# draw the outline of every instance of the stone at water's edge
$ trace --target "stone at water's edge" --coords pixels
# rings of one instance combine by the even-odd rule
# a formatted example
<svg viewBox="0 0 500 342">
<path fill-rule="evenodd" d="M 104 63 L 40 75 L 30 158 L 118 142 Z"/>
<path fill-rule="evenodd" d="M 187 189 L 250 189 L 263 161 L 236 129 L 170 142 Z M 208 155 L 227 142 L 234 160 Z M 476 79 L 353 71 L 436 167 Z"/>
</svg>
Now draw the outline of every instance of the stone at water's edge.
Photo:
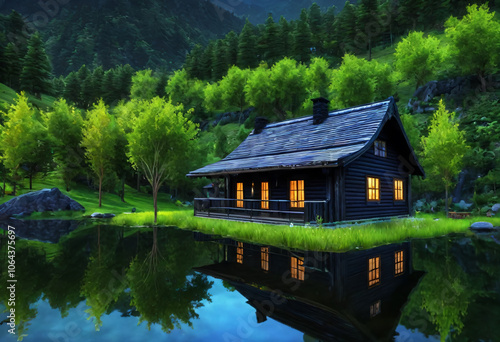
<svg viewBox="0 0 500 342">
<path fill-rule="evenodd" d="M 495 229 L 492 223 L 488 222 L 476 222 L 471 225 L 470 229 L 476 231 L 488 231 L 493 230 Z"/>
<path fill-rule="evenodd" d="M 0 206 L 0 220 L 7 219 L 15 215 L 23 214 L 23 216 L 29 215 L 34 212 L 59 211 L 66 211 L 70 210 L 75 211 L 86 210 L 83 206 L 69 197 L 61 193 L 58 188 L 54 188 L 50 189 L 46 189 L 21 195 L 16 197 L 1 205 Z"/>
<path fill-rule="evenodd" d="M 111 218 L 115 217 L 115 214 L 109 213 L 104 213 L 106 214 L 96 212 L 90 215 L 91 218 Z"/>
</svg>

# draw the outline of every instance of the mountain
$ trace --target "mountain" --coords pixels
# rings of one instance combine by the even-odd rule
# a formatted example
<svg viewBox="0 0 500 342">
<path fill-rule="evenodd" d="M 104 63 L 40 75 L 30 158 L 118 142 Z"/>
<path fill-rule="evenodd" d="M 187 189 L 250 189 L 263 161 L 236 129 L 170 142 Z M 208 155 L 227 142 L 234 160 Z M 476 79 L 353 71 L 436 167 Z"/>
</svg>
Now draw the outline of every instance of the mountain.
<svg viewBox="0 0 500 342">
<path fill-rule="evenodd" d="M 239 16 L 246 17 L 254 24 L 264 23 L 267 18 L 269 13 L 272 13 L 275 20 L 278 20 L 282 16 L 289 20 L 298 19 L 303 8 L 308 8 L 315 2 L 324 10 L 334 5 L 339 12 L 344 7 L 346 0 L 235 0 L 210 0 L 216 5 Z M 351 0 L 350 2 L 354 4 L 356 1 Z"/>
<path fill-rule="evenodd" d="M 181 66 L 188 51 L 197 43 L 205 45 L 210 39 L 222 37 L 231 30 L 240 31 L 244 23 L 242 19 L 208 1 L 200 0 L 145 0 L 141 1 L 125 0 L 65 0 L 31 1 L 5 0 L 0 9 L 1 14 L 9 14 L 13 9 L 21 13 L 27 22 L 28 32 L 34 27 L 41 32 L 56 75 L 65 75 L 80 68 L 84 64 L 92 68 L 101 64 L 105 69 L 121 64 L 129 64 L 136 69 L 146 68 L 171 70 Z"/>
</svg>

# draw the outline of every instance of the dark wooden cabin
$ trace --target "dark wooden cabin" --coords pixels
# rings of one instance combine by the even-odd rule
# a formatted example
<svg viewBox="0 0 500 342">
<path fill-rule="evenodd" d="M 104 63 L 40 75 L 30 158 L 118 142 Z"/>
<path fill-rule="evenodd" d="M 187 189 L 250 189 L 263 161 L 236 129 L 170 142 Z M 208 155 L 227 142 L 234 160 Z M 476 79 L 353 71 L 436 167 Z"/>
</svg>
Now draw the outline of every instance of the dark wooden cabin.
<svg viewBox="0 0 500 342">
<path fill-rule="evenodd" d="M 393 341 L 394 332 L 399 322 L 401 314 L 410 294 L 424 273 L 414 271 L 412 265 L 411 243 L 393 244 L 366 250 L 341 253 L 290 251 L 271 246 L 263 246 L 226 239 L 219 241 L 220 259 L 211 264 L 195 269 L 200 272 L 226 281 L 248 300 L 247 303 L 255 308 L 258 323 L 264 322 L 268 317 L 303 332 L 307 335 L 323 341 Z"/>
<path fill-rule="evenodd" d="M 195 198 L 195 215 L 199 216 L 248 221 L 273 222 L 291 221 L 308 223 L 320 218 L 324 223 L 388 217 L 400 217 L 410 215 L 411 194 L 410 175 L 426 176 L 420 165 L 404 131 L 394 99 L 392 97 L 387 100 L 370 104 L 332 112 L 328 111 L 328 100 L 321 98 L 313 100 L 313 115 L 281 122 L 269 124 L 266 119 L 257 118 L 255 128 L 245 141 L 223 160 L 188 173 L 189 177 L 223 178 L 225 198 Z"/>
</svg>

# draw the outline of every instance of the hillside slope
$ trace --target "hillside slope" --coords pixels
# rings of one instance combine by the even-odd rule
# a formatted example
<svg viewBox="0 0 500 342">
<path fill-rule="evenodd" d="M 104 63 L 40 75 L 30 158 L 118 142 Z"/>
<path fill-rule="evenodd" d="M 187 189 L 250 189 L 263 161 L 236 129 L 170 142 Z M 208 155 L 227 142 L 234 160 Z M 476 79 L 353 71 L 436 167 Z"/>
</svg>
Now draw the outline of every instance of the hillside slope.
<svg viewBox="0 0 500 342">
<path fill-rule="evenodd" d="M 91 67 L 101 65 L 106 69 L 122 64 L 129 64 L 136 69 L 150 68 L 171 70 L 180 67 L 188 50 L 198 43 L 205 44 L 209 39 L 221 37 L 231 30 L 241 31 L 243 20 L 207 1 L 191 0 L 171 0 L 167 2 L 159 0 L 146 0 L 139 2 L 128 0 L 73 0 L 63 5 L 41 6 L 46 2 L 35 2 L 6 0 L 0 10 L 1 14 L 8 14 L 13 9 L 21 13 L 30 24 L 41 31 L 46 41 L 46 48 L 49 55 L 56 75 L 65 75 L 80 68 L 84 64 Z"/>
</svg>

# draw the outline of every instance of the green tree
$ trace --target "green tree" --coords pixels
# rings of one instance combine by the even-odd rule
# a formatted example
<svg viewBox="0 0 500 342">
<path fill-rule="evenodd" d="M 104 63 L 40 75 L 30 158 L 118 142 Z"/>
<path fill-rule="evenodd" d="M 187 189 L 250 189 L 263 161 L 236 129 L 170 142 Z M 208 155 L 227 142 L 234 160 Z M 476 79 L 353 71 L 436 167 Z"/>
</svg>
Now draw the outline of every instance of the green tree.
<svg viewBox="0 0 500 342">
<path fill-rule="evenodd" d="M 215 43 L 213 51 L 212 62 L 212 75 L 211 79 L 218 80 L 222 78 L 227 71 L 228 66 L 227 63 L 227 48 L 225 44 L 224 40 L 218 39 Z"/>
<path fill-rule="evenodd" d="M 23 68 L 20 76 L 21 88 L 41 99 L 41 93 L 50 94 L 52 90 L 51 83 L 51 74 L 52 68 L 50 64 L 49 59 L 45 51 L 44 44 L 38 32 L 31 36 L 28 45 L 28 51 L 23 60 Z"/>
<path fill-rule="evenodd" d="M 440 43 L 438 39 L 431 36 L 425 38 L 422 32 L 412 32 L 397 45 L 395 55 L 396 63 L 395 61 L 396 70 L 401 73 L 404 78 L 412 80 L 415 84 L 417 88 L 423 85 L 434 77 L 440 66 L 443 59 L 444 55 L 439 46 Z"/>
<path fill-rule="evenodd" d="M 226 52 L 226 62 L 229 67 L 230 67 L 237 64 L 238 52 L 238 36 L 234 31 L 230 31 L 226 36 L 225 38 Z"/>
<path fill-rule="evenodd" d="M 340 68 L 333 71 L 332 76 L 333 80 L 330 89 L 333 91 L 335 99 L 334 104 L 341 107 L 346 107 L 358 105 L 386 98 L 392 94 L 395 88 L 395 84 L 390 67 L 386 64 L 381 64 L 376 61 L 368 61 L 364 59 L 355 57 L 354 55 L 346 54 L 343 58 Z"/>
<path fill-rule="evenodd" d="M 206 114 L 203 109 L 205 84 L 203 81 L 194 79 L 189 79 L 188 75 L 185 69 L 181 69 L 174 72 L 170 77 L 167 83 L 165 90 L 170 100 L 174 104 L 183 104 L 186 109 L 193 109 L 193 116 L 200 120 L 204 119 Z"/>
<path fill-rule="evenodd" d="M 323 21 L 323 17 L 322 15 L 320 6 L 314 2 L 310 7 L 308 11 L 308 22 L 312 35 L 311 39 L 312 45 L 317 52 L 321 53 L 323 45 L 323 40 L 325 36 Z"/>
<path fill-rule="evenodd" d="M 261 64 L 259 67 L 251 71 L 247 82 L 244 88 L 245 92 L 245 99 L 250 105 L 255 107 L 260 115 L 271 118 L 273 113 L 273 97 L 271 93 L 272 85 L 270 77 L 270 71 L 266 64 Z"/>
<path fill-rule="evenodd" d="M 45 128 L 37 119 L 35 110 L 29 105 L 27 96 L 22 92 L 6 114 L 6 119 L 0 137 L 0 148 L 3 153 L 2 158 L 5 166 L 11 171 L 12 179 L 14 183 L 14 193 L 15 195 L 17 182 L 21 179 L 21 167 L 26 166 L 30 179 L 30 190 L 32 187 L 32 176 L 39 170 L 46 166 L 50 157 L 50 153 L 48 149 L 47 133 Z"/>
<path fill-rule="evenodd" d="M 428 136 L 421 139 L 423 148 L 423 164 L 430 178 L 438 184 L 444 185 L 445 191 L 445 202 L 446 214 L 448 214 L 448 195 L 450 187 L 452 186 L 455 178 L 461 170 L 463 163 L 463 158 L 468 148 L 465 139 L 465 133 L 459 129 L 458 125 L 455 121 L 455 113 L 451 113 L 446 110 L 443 100 L 440 100 L 438 110 L 434 113 L 430 123 Z"/>
<path fill-rule="evenodd" d="M 99 208 L 102 204 L 102 186 L 104 178 L 111 170 L 112 162 L 115 151 L 116 137 L 116 124 L 113 117 L 109 113 L 104 101 L 100 100 L 92 109 L 87 112 L 86 121 L 84 122 L 83 135 L 81 146 L 85 148 L 85 156 L 90 167 L 97 177 L 99 185 Z"/>
<path fill-rule="evenodd" d="M 207 84 L 204 90 L 204 100 L 203 105 L 207 112 L 214 112 L 222 108 L 223 108 L 222 93 L 219 83 L 214 83 L 212 84 Z"/>
<path fill-rule="evenodd" d="M 336 41 L 339 42 L 341 51 L 345 53 L 346 52 L 352 52 L 354 49 L 352 42 L 355 40 L 356 32 L 357 15 L 355 6 L 348 1 L 347 0 L 335 23 L 335 33 Z"/>
<path fill-rule="evenodd" d="M 71 182 L 76 176 L 82 172 L 84 159 L 83 151 L 80 145 L 82 138 L 83 120 L 80 111 L 70 106 L 64 99 L 60 99 L 53 103 L 53 110 L 44 114 L 44 123 L 52 140 L 52 144 L 54 153 L 54 158 L 56 162 L 58 171 L 66 187 L 66 191 L 70 191 Z"/>
<path fill-rule="evenodd" d="M 238 52 L 237 65 L 241 68 L 254 67 L 258 64 L 258 60 L 256 54 L 256 38 L 254 32 L 254 28 L 252 24 L 247 19 L 245 24 L 241 32 L 239 37 Z"/>
<path fill-rule="evenodd" d="M 5 80 L 7 85 L 15 90 L 19 90 L 20 83 L 19 85 L 20 76 L 22 69 L 22 61 L 21 57 L 19 53 L 19 49 L 12 43 L 8 43 L 5 49 L 4 53 L 5 67 L 4 65 L 5 71 Z"/>
<path fill-rule="evenodd" d="M 486 4 L 484 4 L 479 7 L 475 4 L 467 7 L 467 14 L 460 20 L 454 17 L 450 17 L 445 23 L 446 31 L 446 36 L 451 40 L 450 44 L 452 55 L 456 61 L 457 66 L 466 74 L 475 74 L 480 78 L 482 92 L 486 92 L 486 76 L 492 73 L 496 70 L 497 64 L 500 54 L 500 45 L 492 43 L 500 40 L 500 24 L 494 17 L 496 12 L 490 12 Z"/>
<path fill-rule="evenodd" d="M 76 105 L 78 105 L 80 101 L 80 97 L 81 85 L 77 75 L 75 72 L 71 72 L 66 78 L 65 83 L 64 98 Z"/>
<path fill-rule="evenodd" d="M 248 106 L 246 99 L 244 90 L 250 74 L 250 69 L 241 69 L 235 66 L 234 66 L 229 69 L 227 74 L 220 82 L 220 91 L 222 94 L 222 100 L 225 106 L 230 107 L 237 107 L 242 115 L 244 107 Z"/>
<path fill-rule="evenodd" d="M 152 187 L 154 211 L 154 223 L 157 223 L 157 197 L 160 186 L 167 180 L 174 180 L 179 177 L 180 172 L 184 175 L 188 170 L 180 170 L 186 163 L 194 146 L 198 131 L 197 126 L 187 119 L 184 114 L 182 105 L 176 106 L 158 97 L 142 103 L 143 109 L 140 115 L 134 120 L 133 129 L 127 136 L 129 150 L 128 155 L 134 168 L 141 170 Z"/>
<path fill-rule="evenodd" d="M 152 70 L 149 69 L 136 72 L 132 79 L 131 94 L 131 98 L 142 100 L 148 100 L 153 98 L 156 94 L 156 89 L 159 79 L 152 75 Z"/>
<path fill-rule="evenodd" d="M 378 15 L 378 0 L 361 0 L 358 4 L 357 26 L 358 30 L 359 37 L 363 39 L 368 49 L 368 60 L 371 60 L 372 52 L 372 43 L 375 37 L 378 32 L 373 30 L 373 24 L 376 20 Z"/>
<path fill-rule="evenodd" d="M 295 57 L 299 62 L 305 63 L 309 62 L 311 55 L 311 49 L 312 45 L 311 38 L 311 30 L 308 23 L 307 11 L 304 8 L 301 13 L 300 18 L 297 23 L 293 35 L 293 49 Z"/>
<path fill-rule="evenodd" d="M 281 51 L 281 56 L 286 56 L 291 57 L 291 54 L 293 45 L 292 28 L 290 23 L 282 16 L 281 16 L 278 24 L 279 28 L 278 33 L 278 38 L 279 36 L 278 43 L 279 51 Z"/>
<path fill-rule="evenodd" d="M 270 13 L 266 21 L 264 31 L 262 36 L 263 38 L 261 41 L 261 48 L 264 52 L 264 58 L 269 64 L 273 64 L 279 60 L 282 55 L 282 51 L 280 51 L 279 36 L 279 28 L 276 23 L 275 23 L 271 14 Z"/>
</svg>

